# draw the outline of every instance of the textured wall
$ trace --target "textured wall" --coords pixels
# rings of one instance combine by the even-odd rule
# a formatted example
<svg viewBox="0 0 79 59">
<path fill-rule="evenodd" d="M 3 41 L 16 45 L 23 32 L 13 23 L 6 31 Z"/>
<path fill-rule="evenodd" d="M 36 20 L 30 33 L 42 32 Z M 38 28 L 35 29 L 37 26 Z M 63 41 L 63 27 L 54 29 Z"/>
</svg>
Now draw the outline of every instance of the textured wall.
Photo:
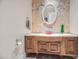
<svg viewBox="0 0 79 59">
<path fill-rule="evenodd" d="M 38 1 L 33 0 L 32 3 L 32 22 L 33 20 L 32 24 L 33 26 L 32 27 L 32 31 L 35 32 L 46 32 L 44 31 L 51 30 L 53 32 L 60 32 L 60 28 L 61 24 L 64 24 L 65 30 L 65 32 L 69 32 L 70 31 L 69 24 L 69 20 L 70 12 L 69 14 L 70 10 L 70 0 L 57 0 L 59 4 L 57 8 L 58 12 L 57 16 L 56 21 L 55 23 L 47 26 L 46 24 L 46 27 L 44 23 L 43 25 L 43 21 L 41 15 L 40 17 L 42 8 L 40 7 L 41 3 L 45 2 L 42 0 L 36 0 Z M 50 29 L 48 29 L 49 26 L 53 27 Z M 44 9 L 44 6 L 43 7 Z M 40 31 L 40 29 L 41 29 L 41 30 Z M 48 30 L 46 30 L 46 29 L 47 29 Z"/>
</svg>

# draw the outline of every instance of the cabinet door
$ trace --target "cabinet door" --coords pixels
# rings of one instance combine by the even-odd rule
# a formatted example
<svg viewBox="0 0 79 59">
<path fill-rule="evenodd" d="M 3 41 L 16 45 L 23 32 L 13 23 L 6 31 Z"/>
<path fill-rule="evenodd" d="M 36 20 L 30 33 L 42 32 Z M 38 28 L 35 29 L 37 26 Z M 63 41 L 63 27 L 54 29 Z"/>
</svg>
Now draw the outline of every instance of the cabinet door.
<svg viewBox="0 0 79 59">
<path fill-rule="evenodd" d="M 49 42 L 50 53 L 60 53 L 61 46 L 61 42 L 51 42 L 50 44 Z"/>
<path fill-rule="evenodd" d="M 77 38 L 75 37 L 68 37 L 70 38 L 66 38 L 66 54 L 76 55 L 77 53 Z"/>
<path fill-rule="evenodd" d="M 25 42 L 26 40 L 25 44 L 25 48 L 26 52 L 30 52 L 28 53 L 33 52 L 33 44 L 32 37 L 26 37 Z"/>
<path fill-rule="evenodd" d="M 38 52 L 40 53 L 44 53 L 48 51 L 48 42 L 42 41 L 38 41 Z"/>
</svg>

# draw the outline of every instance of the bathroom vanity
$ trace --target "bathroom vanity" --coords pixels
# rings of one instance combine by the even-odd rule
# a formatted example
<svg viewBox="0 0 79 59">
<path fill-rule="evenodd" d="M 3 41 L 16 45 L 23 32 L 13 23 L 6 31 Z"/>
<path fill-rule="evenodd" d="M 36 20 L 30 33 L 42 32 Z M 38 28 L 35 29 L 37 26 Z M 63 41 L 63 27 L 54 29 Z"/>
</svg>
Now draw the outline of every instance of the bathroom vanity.
<svg viewBox="0 0 79 59">
<path fill-rule="evenodd" d="M 77 54 L 78 50 L 77 52 L 78 46 L 77 47 L 78 39 L 77 35 L 71 34 L 59 34 L 61 33 L 57 34 L 50 34 L 38 33 L 40 34 L 36 33 L 31 33 L 33 34 L 29 34 L 25 35 L 25 51 L 28 57 L 29 54 L 30 56 L 33 55 L 43 54 L 52 55 L 66 56 L 69 56 L 75 58 L 77 57 Z"/>
<path fill-rule="evenodd" d="M 72 29 L 71 26 L 70 21 L 70 0 L 32 0 L 32 21 L 30 21 L 29 26 L 33 27 L 31 29 L 30 27 L 31 33 L 25 35 L 25 51 L 28 57 L 29 56 L 33 56 L 31 57 L 35 56 L 38 59 L 76 59 L 78 54 L 77 55 L 78 50 L 77 52 L 78 46 L 77 47 L 78 41 L 78 36 L 74 34 L 70 34 L 73 33 L 71 32 L 71 28 L 73 32 L 74 29 L 73 24 L 72 27 L 73 27 Z M 29 30 L 28 26 L 27 27 Z M 31 26 L 30 24 L 31 22 Z"/>
</svg>

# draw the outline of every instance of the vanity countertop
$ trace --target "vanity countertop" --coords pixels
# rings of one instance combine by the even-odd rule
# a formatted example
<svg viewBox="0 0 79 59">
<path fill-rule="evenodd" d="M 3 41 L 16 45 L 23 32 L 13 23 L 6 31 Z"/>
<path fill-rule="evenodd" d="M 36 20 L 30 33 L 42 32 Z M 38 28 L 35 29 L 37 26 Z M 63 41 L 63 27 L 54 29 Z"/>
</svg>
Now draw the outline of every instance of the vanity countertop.
<svg viewBox="0 0 79 59">
<path fill-rule="evenodd" d="M 77 37 L 78 35 L 77 34 L 67 33 L 28 33 L 24 36 L 44 36 L 55 37 L 56 36 L 57 37 L 61 36 L 59 37 L 64 36 L 65 37 L 66 36 L 73 37 Z"/>
</svg>

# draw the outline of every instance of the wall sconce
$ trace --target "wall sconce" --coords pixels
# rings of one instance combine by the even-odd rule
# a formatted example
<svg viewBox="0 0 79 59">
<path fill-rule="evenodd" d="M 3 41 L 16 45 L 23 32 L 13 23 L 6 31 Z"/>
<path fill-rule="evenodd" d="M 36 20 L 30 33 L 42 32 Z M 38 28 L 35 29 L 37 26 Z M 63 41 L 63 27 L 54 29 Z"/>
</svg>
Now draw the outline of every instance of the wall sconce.
<svg viewBox="0 0 79 59">
<path fill-rule="evenodd" d="M 29 17 L 26 17 L 26 28 L 30 30 L 30 22 Z"/>
</svg>

